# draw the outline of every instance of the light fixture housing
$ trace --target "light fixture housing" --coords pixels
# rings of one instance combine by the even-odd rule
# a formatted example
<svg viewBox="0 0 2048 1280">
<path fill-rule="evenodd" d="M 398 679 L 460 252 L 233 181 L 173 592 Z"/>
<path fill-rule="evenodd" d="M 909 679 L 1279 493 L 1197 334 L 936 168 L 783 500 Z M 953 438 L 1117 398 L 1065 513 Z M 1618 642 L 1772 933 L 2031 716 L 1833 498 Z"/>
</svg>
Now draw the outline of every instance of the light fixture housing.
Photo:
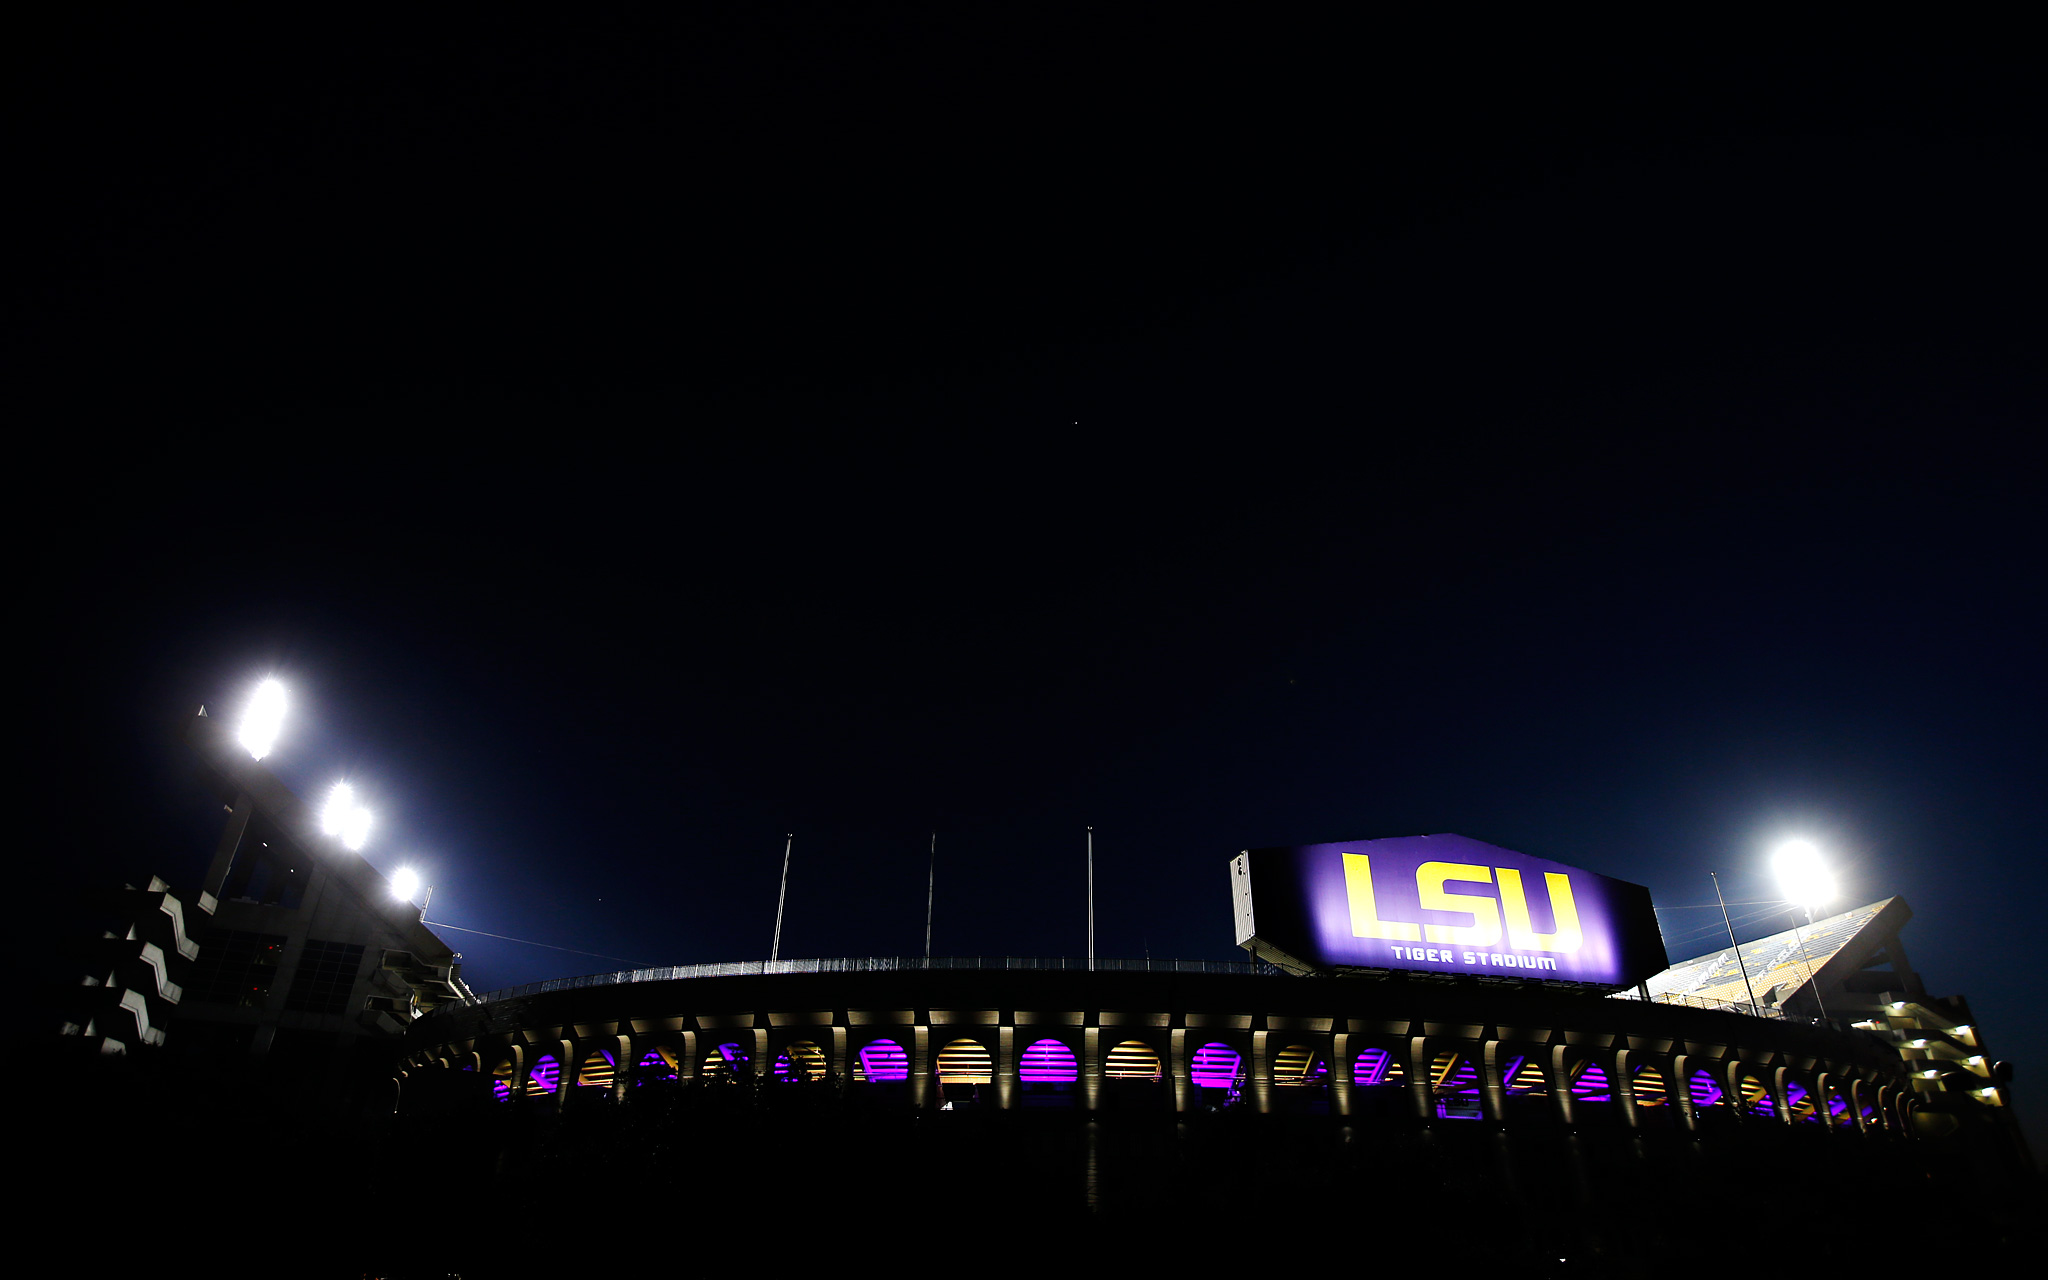
<svg viewBox="0 0 2048 1280">
<path fill-rule="evenodd" d="M 1836 894 L 1836 883 L 1819 850 L 1811 841 L 1795 838 L 1782 842 L 1772 854 L 1772 867 L 1781 890 L 1788 900 L 1802 907 L 1813 909 L 1833 899 Z"/>
<path fill-rule="evenodd" d="M 281 682 L 274 678 L 265 678 L 256 688 L 246 709 L 236 739 L 255 759 L 260 760 L 270 753 L 280 732 L 287 703 L 286 692 Z"/>
</svg>

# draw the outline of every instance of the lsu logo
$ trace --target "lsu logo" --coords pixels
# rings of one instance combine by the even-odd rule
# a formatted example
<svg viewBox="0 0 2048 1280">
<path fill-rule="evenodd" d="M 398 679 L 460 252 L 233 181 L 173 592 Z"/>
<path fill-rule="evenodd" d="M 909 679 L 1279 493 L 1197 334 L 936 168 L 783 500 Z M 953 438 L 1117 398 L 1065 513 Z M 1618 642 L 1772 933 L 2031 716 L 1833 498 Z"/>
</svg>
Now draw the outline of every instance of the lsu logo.
<svg viewBox="0 0 2048 1280">
<path fill-rule="evenodd" d="M 1569 875 L 1552 872 L 1544 875 L 1555 932 L 1539 934 L 1532 925 L 1520 870 L 1440 861 L 1425 862 L 1416 868 L 1415 879 L 1419 903 L 1422 909 L 1469 914 L 1473 919 L 1471 926 L 1449 926 L 1380 919 L 1368 854 L 1345 853 L 1342 857 L 1352 933 L 1355 937 L 1404 942 L 1450 943 L 1479 948 L 1497 947 L 1505 936 L 1510 949 L 1572 954 L 1581 948 L 1583 937 Z M 1444 887 L 1449 881 L 1497 885 L 1498 897 L 1450 891 Z"/>
</svg>

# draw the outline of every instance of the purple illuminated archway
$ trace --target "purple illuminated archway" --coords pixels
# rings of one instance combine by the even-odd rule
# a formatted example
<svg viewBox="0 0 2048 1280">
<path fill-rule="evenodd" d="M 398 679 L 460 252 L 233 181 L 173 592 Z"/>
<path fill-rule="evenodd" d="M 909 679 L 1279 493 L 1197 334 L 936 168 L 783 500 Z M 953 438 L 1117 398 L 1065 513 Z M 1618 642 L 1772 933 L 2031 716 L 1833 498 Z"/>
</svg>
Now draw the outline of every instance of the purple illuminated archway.
<svg viewBox="0 0 2048 1280">
<path fill-rule="evenodd" d="M 876 1083 L 908 1081 L 909 1076 L 909 1060 L 904 1048 L 892 1039 L 878 1039 L 863 1047 L 858 1053 L 856 1071 L 859 1079 Z"/>
<path fill-rule="evenodd" d="M 1061 1041 L 1047 1038 L 1036 1041 L 1025 1049 L 1020 1057 L 1019 1078 L 1027 1084 L 1071 1084 L 1078 1080 L 1078 1063 L 1073 1051 Z"/>
<path fill-rule="evenodd" d="M 1197 1049 L 1190 1060 L 1190 1078 L 1197 1086 L 1207 1088 L 1230 1088 L 1236 1085 L 1242 1058 L 1238 1051 L 1224 1044 L 1211 1042 Z"/>
</svg>

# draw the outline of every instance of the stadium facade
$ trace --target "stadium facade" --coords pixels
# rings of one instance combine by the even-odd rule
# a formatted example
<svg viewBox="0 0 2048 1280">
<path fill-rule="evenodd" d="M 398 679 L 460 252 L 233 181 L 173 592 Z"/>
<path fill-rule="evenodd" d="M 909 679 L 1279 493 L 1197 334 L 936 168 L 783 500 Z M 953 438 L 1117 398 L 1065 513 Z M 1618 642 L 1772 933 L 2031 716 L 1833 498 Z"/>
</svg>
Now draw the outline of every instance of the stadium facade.
<svg viewBox="0 0 2048 1280">
<path fill-rule="evenodd" d="M 1182 1239 L 1235 1219 L 1297 1241 L 1373 1216 L 1376 1257 L 1440 1261 L 1447 1213 L 1461 1249 L 1533 1265 L 1588 1255 L 1636 1262 L 1685 1250 L 1797 1248 L 1841 1260 L 1864 1256 L 1850 1235 L 1813 1230 L 1878 1211 L 2024 1222 L 2001 1194 L 2033 1176 L 1998 1065 L 1964 999 L 1930 995 L 1900 941 L 1912 913 L 1894 897 L 1670 965 L 1641 889 L 1451 835 L 1248 852 L 1230 864 L 1245 962 L 868 958 L 742 962 L 601 973 L 477 995 L 462 984 L 458 956 L 296 797 L 202 712 L 188 736 L 217 779 L 227 827 L 191 911 L 160 880 L 121 899 L 132 921 L 87 997 L 100 1012 L 64 1025 L 101 1065 L 80 1097 L 132 1099 L 81 1153 L 171 1125 L 206 1162 L 166 1193 L 171 1218 L 200 1215 L 257 1169 L 295 1168 L 302 1210 L 258 1213 L 269 1250 L 349 1235 L 358 1214 L 404 1186 L 446 1227 L 427 1247 L 380 1235 L 347 1256 L 491 1260 L 504 1271 L 586 1257 L 593 1236 L 674 1220 L 615 1257 L 675 1256 L 677 1229 L 717 1243 L 697 1256 L 742 1262 L 760 1251 L 733 1230 L 769 1197 L 835 1240 L 884 1242 L 909 1206 L 926 1237 L 986 1250 L 995 1220 L 1039 1233 L 1174 1224 Z M 1787 1170 L 1799 1175 L 1798 1205 L 1744 1218 L 1739 1239 L 1714 1225 L 1724 1196 L 1766 1167 L 1778 1181 L 1748 1194 L 1784 1202 Z M 583 1206 L 569 1235 L 551 1215 L 514 1213 L 548 1187 Z M 106 1072 L 126 1048 L 165 1067 L 146 1090 Z M 586 1217 L 599 1192 L 610 1218 Z"/>
</svg>

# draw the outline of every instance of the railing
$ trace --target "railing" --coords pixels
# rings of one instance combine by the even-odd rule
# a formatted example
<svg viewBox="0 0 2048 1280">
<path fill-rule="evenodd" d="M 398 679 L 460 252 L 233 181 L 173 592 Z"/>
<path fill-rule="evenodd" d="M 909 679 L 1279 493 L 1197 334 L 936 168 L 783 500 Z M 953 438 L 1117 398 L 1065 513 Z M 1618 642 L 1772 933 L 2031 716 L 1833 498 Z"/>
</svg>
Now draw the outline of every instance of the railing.
<svg viewBox="0 0 2048 1280">
<path fill-rule="evenodd" d="M 843 957 L 802 959 L 739 961 L 623 970 L 549 980 L 484 993 L 468 1000 L 448 1002 L 441 1007 L 471 1007 L 495 1001 L 566 990 L 682 979 L 765 975 L 928 970 L 1056 970 L 1187 973 L 1276 976 L 1282 973 L 1276 966 L 1257 961 L 1174 960 L 1001 957 Z"/>
<path fill-rule="evenodd" d="M 1790 1017 L 1781 1008 L 1773 1006 L 1753 1006 L 1746 1002 L 1731 1002 L 1667 992 L 1653 995 L 1649 1001 L 1655 1003 L 1713 1010 L 1777 1020 L 1808 1021 L 1813 1020 Z M 1610 998 L 1642 1002 L 1643 997 L 1632 988 L 1611 993 Z"/>
</svg>

